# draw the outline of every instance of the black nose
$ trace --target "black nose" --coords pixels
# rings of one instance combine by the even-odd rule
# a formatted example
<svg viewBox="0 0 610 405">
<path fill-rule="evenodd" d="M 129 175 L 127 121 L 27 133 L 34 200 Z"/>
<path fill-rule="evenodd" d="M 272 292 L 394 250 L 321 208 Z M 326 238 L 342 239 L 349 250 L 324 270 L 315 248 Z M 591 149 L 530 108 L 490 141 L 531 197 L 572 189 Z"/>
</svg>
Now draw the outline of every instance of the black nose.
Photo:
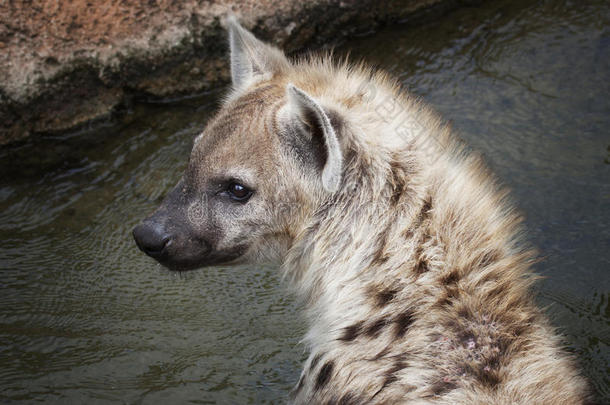
<svg viewBox="0 0 610 405">
<path fill-rule="evenodd" d="M 170 236 L 160 225 L 148 223 L 145 222 L 136 226 L 133 230 L 133 236 L 139 249 L 151 257 L 158 258 L 164 254 L 170 241 Z"/>
</svg>

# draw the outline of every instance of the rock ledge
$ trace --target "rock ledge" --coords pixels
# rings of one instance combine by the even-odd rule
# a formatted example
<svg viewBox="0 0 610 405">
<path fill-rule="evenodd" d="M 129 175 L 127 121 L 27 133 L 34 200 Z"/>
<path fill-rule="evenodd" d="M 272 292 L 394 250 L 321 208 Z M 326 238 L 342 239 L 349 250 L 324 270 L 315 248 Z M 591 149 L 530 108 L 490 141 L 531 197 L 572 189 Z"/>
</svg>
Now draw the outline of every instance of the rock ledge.
<svg viewBox="0 0 610 405">
<path fill-rule="evenodd" d="M 108 115 L 134 98 L 159 99 L 202 92 L 228 79 L 225 34 L 222 24 L 224 16 L 230 12 L 236 14 L 244 26 L 252 30 L 261 38 L 274 43 L 289 52 L 334 42 L 351 34 L 369 32 L 390 21 L 418 19 L 423 15 L 436 14 L 473 1 L 429 0 L 342 0 L 315 0 L 311 1 L 281 0 L 245 1 L 231 2 L 224 0 L 106 0 L 45 0 L 34 2 L 22 0 L 0 2 L 0 144 L 6 144 L 34 134 L 60 132 Z"/>
</svg>

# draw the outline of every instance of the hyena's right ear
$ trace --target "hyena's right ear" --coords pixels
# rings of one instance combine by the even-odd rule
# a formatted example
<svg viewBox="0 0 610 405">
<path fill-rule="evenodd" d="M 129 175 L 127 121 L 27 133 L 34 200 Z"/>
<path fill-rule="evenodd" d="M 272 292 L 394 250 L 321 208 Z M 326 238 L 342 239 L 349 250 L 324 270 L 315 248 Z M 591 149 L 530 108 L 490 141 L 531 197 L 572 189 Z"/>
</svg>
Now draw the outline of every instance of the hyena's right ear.
<svg viewBox="0 0 610 405">
<path fill-rule="evenodd" d="M 242 27 L 234 16 L 229 16 L 226 21 L 228 25 L 230 48 L 231 73 L 234 90 L 240 90 L 245 88 L 257 80 L 271 78 L 274 73 L 278 73 L 289 66 L 289 62 L 281 51 L 276 48 L 266 44 L 259 40 L 250 32 Z"/>
<path fill-rule="evenodd" d="M 322 185 L 326 191 L 333 193 L 339 189 L 342 177 L 343 163 L 342 153 L 336 130 L 327 112 L 311 95 L 289 83 L 286 89 L 288 101 L 285 112 L 284 118 L 292 122 L 294 128 L 296 123 L 296 130 L 288 135 L 299 139 L 291 139 L 290 144 L 299 145 L 302 152 L 302 158 L 309 155 L 313 159 L 315 166 L 321 168 L 321 179 Z"/>
</svg>

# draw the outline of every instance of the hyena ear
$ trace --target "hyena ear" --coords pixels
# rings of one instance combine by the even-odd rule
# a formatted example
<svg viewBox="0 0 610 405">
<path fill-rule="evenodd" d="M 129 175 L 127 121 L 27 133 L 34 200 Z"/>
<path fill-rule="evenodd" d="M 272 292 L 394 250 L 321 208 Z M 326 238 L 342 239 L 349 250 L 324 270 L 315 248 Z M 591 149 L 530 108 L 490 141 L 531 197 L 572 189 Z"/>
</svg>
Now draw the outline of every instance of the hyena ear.
<svg viewBox="0 0 610 405">
<path fill-rule="evenodd" d="M 231 74 L 234 89 L 243 89 L 259 78 L 270 77 L 274 74 L 284 69 L 289 65 L 288 61 L 282 52 L 276 48 L 266 44 L 259 40 L 250 32 L 242 27 L 234 16 L 229 16 L 226 20 L 229 32 L 230 54 Z"/>
<path fill-rule="evenodd" d="M 307 93 L 291 84 L 287 84 L 288 105 L 293 119 L 297 119 L 303 125 L 301 126 L 311 137 L 311 141 L 310 145 L 313 153 L 314 158 L 322 169 L 322 173 L 321 178 L 323 187 L 329 192 L 334 192 L 338 190 L 341 182 L 343 161 L 340 147 L 335 128 L 334 128 L 328 115 L 316 100 Z"/>
</svg>

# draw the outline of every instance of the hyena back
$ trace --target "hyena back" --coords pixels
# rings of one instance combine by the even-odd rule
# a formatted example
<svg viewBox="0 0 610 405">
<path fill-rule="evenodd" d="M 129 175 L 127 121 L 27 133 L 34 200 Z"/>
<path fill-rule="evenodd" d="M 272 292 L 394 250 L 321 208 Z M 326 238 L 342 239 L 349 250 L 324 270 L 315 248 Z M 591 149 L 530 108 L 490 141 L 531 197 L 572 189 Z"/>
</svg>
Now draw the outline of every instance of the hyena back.
<svg viewBox="0 0 610 405">
<path fill-rule="evenodd" d="M 534 254 L 519 241 L 520 219 L 506 201 L 506 192 L 498 188 L 479 158 L 464 151 L 450 136 L 450 129 L 437 116 L 384 75 L 359 66 L 332 63 L 328 57 L 311 57 L 291 63 L 280 51 L 259 41 L 234 20 L 228 19 L 233 87 L 216 116 L 196 140 L 183 178 L 154 214 L 133 230 L 138 247 L 171 269 L 184 270 L 218 264 L 277 263 L 306 306 L 311 327 L 304 341 L 311 353 L 292 395 L 294 403 L 533 404 L 574 404 L 587 402 L 586 385 L 530 295 Z"/>
</svg>

